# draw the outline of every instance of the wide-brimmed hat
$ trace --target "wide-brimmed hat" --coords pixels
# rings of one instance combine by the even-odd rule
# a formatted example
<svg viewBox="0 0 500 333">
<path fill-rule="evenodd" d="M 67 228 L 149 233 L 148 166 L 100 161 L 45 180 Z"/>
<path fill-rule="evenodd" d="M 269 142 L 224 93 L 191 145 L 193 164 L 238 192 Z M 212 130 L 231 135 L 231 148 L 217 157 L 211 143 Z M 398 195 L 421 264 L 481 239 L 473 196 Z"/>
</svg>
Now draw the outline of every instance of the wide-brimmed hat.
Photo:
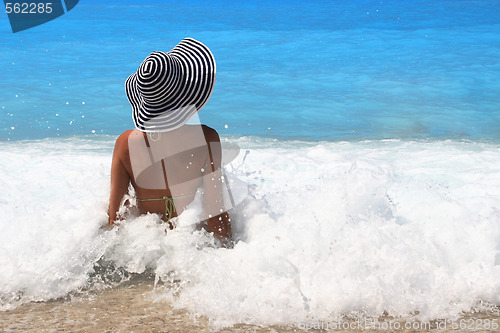
<svg viewBox="0 0 500 333">
<path fill-rule="evenodd" d="M 156 132 L 172 130 L 183 125 L 206 104 L 214 88 L 216 69 L 215 59 L 208 47 L 193 38 L 185 38 L 171 50 L 167 52 L 154 51 L 142 62 L 137 71 L 128 77 L 125 83 L 126 93 L 133 110 L 133 120 L 137 129 L 144 132 Z"/>
</svg>

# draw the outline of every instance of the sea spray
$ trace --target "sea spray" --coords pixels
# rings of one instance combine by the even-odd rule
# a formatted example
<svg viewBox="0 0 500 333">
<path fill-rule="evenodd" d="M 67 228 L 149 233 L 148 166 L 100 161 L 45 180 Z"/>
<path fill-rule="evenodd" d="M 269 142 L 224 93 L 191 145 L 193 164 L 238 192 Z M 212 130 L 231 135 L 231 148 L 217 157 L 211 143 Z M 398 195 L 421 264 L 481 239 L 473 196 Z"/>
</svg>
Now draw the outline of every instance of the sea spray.
<svg viewBox="0 0 500 333">
<path fill-rule="evenodd" d="M 383 314 L 415 319 L 454 318 L 462 312 L 499 303 L 500 285 L 499 245 L 500 233 L 500 146 L 495 142 L 445 141 L 400 141 L 320 142 L 284 141 L 247 137 L 235 140 L 243 150 L 226 171 L 250 185 L 248 197 L 232 212 L 236 242 L 233 249 L 217 248 L 211 235 L 193 228 L 191 214 L 196 215 L 196 202 L 179 219 L 178 229 L 167 230 L 155 214 L 131 215 L 112 231 L 100 229 L 106 222 L 112 140 L 56 139 L 28 142 L 2 143 L 0 159 L 5 175 L 2 179 L 0 252 L 3 268 L 0 275 L 2 309 L 11 308 L 23 302 L 48 300 L 88 289 L 102 268 L 116 273 L 116 281 L 103 279 L 110 285 L 127 278 L 127 274 L 156 274 L 159 299 L 173 300 L 173 306 L 185 308 L 192 313 L 209 317 L 215 327 L 241 322 L 261 324 L 295 324 L 312 320 L 333 320 L 346 316 L 377 316 Z"/>
</svg>

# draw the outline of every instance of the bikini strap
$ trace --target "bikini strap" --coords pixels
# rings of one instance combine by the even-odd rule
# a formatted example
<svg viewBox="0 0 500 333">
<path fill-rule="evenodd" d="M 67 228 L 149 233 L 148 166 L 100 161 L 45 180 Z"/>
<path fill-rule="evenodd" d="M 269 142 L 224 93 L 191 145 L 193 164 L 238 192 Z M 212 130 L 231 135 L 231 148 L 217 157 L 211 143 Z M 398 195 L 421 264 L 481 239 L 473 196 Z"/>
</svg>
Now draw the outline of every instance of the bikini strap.
<svg viewBox="0 0 500 333">
<path fill-rule="evenodd" d="M 212 142 L 207 142 L 208 149 L 209 155 L 212 171 L 213 172 L 215 172 L 215 166 L 213 160 L 213 158 L 211 149 L 211 145 L 210 143 Z"/>
<path fill-rule="evenodd" d="M 143 199 L 137 198 L 137 200 L 143 202 L 148 201 L 152 201 L 165 200 L 165 213 L 168 214 L 169 221 L 175 211 L 176 213 L 175 201 L 173 200 L 177 199 L 189 197 L 193 196 L 195 194 L 190 194 L 192 195 L 185 195 L 181 196 L 173 197 L 164 196 L 159 198 L 149 198 Z"/>
</svg>

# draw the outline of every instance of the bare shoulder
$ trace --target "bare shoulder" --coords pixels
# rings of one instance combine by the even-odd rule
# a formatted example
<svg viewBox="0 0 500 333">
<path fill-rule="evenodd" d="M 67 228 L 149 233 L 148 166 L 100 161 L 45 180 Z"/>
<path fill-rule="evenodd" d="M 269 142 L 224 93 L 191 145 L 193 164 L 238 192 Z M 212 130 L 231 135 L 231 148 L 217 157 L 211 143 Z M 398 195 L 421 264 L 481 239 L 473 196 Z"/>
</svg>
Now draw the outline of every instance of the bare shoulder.
<svg viewBox="0 0 500 333">
<path fill-rule="evenodd" d="M 209 142 L 220 142 L 219 134 L 218 134 L 216 130 L 206 125 L 202 125 L 202 126 L 206 141 Z"/>
<path fill-rule="evenodd" d="M 128 149 L 128 139 L 130 135 L 134 130 L 128 130 L 124 132 L 116 139 L 115 146 L 115 151 L 119 153 L 123 153 L 127 151 Z"/>
<path fill-rule="evenodd" d="M 128 140 L 129 135 L 134 131 L 133 129 L 131 130 L 127 130 L 120 135 L 117 139 L 117 140 L 115 141 L 120 142 Z"/>
</svg>

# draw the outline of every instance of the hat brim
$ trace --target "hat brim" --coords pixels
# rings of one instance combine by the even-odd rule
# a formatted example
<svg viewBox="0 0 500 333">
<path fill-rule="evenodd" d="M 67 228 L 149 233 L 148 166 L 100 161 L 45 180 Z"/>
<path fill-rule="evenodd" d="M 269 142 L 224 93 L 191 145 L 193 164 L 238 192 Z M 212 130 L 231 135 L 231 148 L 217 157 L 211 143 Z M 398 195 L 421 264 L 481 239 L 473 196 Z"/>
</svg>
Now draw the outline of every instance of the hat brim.
<svg viewBox="0 0 500 333">
<path fill-rule="evenodd" d="M 145 132 L 157 132 L 173 130 L 182 126 L 207 103 L 213 91 L 216 72 L 216 64 L 212 53 L 204 44 L 191 38 L 185 38 L 169 52 L 153 52 L 142 62 L 137 72 L 129 76 L 125 83 L 126 94 L 133 110 L 132 116 L 136 129 Z M 147 75 L 154 70 L 154 75 Z"/>
</svg>

